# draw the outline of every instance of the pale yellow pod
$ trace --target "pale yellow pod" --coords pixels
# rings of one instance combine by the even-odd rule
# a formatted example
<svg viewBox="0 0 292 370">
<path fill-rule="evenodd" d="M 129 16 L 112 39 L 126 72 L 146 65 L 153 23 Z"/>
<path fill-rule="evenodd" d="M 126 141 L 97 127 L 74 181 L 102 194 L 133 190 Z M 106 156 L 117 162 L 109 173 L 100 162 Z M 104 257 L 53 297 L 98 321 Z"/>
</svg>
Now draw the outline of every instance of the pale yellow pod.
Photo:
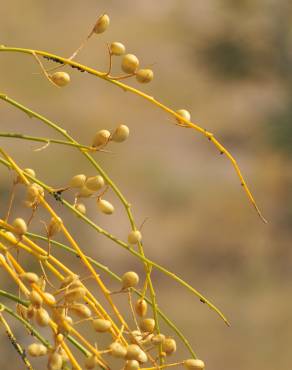
<svg viewBox="0 0 292 370">
<path fill-rule="evenodd" d="M 29 299 L 32 305 L 36 307 L 40 307 L 41 306 L 43 302 L 43 298 L 41 296 L 37 291 L 33 290 L 32 290 L 29 295 Z"/>
<path fill-rule="evenodd" d="M 120 56 L 124 54 L 125 54 L 126 50 L 125 45 L 120 42 L 112 42 L 110 45 L 110 50 L 111 54 L 116 56 Z"/>
<path fill-rule="evenodd" d="M 78 197 L 81 197 L 86 198 L 92 196 L 94 193 L 95 192 L 89 189 L 85 186 L 83 186 L 78 193 Z"/>
<path fill-rule="evenodd" d="M 32 357 L 36 357 L 43 356 L 47 354 L 47 347 L 42 344 L 38 343 L 33 343 L 29 345 L 27 349 L 28 354 L 32 356 Z"/>
<path fill-rule="evenodd" d="M 48 301 L 50 305 L 54 305 L 56 303 L 56 299 L 55 296 L 47 292 L 44 292 L 44 296 L 45 296 L 47 301 Z"/>
<path fill-rule="evenodd" d="M 91 356 L 86 358 L 84 364 L 85 368 L 88 369 L 94 369 L 98 363 L 98 359 L 96 355 L 91 355 Z"/>
<path fill-rule="evenodd" d="M 87 318 L 91 317 L 92 314 L 90 309 L 87 305 L 79 303 L 75 303 L 75 304 L 70 306 L 70 311 L 76 315 L 81 318 Z"/>
<path fill-rule="evenodd" d="M 131 231 L 128 235 L 128 240 L 129 244 L 138 244 L 142 239 L 142 235 L 140 231 L 138 230 L 135 230 Z"/>
<path fill-rule="evenodd" d="M 164 352 L 168 355 L 170 355 L 176 351 L 176 341 L 174 339 L 170 338 L 166 338 L 164 342 L 162 344 L 162 348 Z"/>
<path fill-rule="evenodd" d="M 73 188 L 82 188 L 85 184 L 86 180 L 86 176 L 83 174 L 79 174 L 72 177 L 69 183 L 69 186 Z"/>
<path fill-rule="evenodd" d="M 63 366 L 63 360 L 62 355 L 57 352 L 54 352 L 49 355 L 48 364 L 48 370 L 61 370 Z"/>
<path fill-rule="evenodd" d="M 110 22 L 110 19 L 108 15 L 106 14 L 100 15 L 93 29 L 93 33 L 94 31 L 97 35 L 98 34 L 105 32 L 109 26 Z"/>
<path fill-rule="evenodd" d="M 145 299 L 140 298 L 140 299 L 137 300 L 135 304 L 135 312 L 136 312 L 138 316 L 143 317 L 147 314 L 148 305 Z"/>
<path fill-rule="evenodd" d="M 120 358 L 125 358 L 127 351 L 126 347 L 125 347 L 121 344 L 117 342 L 114 342 L 110 344 L 109 349 L 112 351 L 110 352 L 113 357 Z"/>
<path fill-rule="evenodd" d="M 114 207 L 109 201 L 102 199 L 97 199 L 97 203 L 99 210 L 103 213 L 107 215 L 111 215 L 114 211 Z"/>
<path fill-rule="evenodd" d="M 95 135 L 93 139 L 92 146 L 94 147 L 98 147 L 105 146 L 108 142 L 110 138 L 111 134 L 108 130 L 104 129 L 103 129 L 99 131 L 95 134 Z"/>
<path fill-rule="evenodd" d="M 190 112 L 185 109 L 180 109 L 175 112 L 177 113 L 182 117 L 188 121 L 192 120 L 191 119 L 191 115 Z M 183 121 L 178 118 L 176 118 L 176 119 L 178 123 L 183 125 L 184 123 L 185 125 L 184 121 Z"/>
<path fill-rule="evenodd" d="M 165 335 L 160 333 L 160 334 L 155 335 L 151 338 L 151 342 L 156 345 L 159 344 L 163 343 L 164 342 L 166 338 Z"/>
<path fill-rule="evenodd" d="M 20 277 L 22 280 L 27 282 L 31 284 L 32 283 L 37 283 L 39 281 L 39 277 L 36 273 L 32 272 L 25 272 L 20 275 Z"/>
<path fill-rule="evenodd" d="M 60 72 L 55 72 L 54 74 L 50 76 L 51 80 L 58 86 L 61 87 L 63 87 L 69 84 L 70 80 L 70 75 L 66 72 L 62 72 L 58 71 Z"/>
<path fill-rule="evenodd" d="M 111 329 L 112 325 L 111 321 L 104 319 L 96 319 L 94 320 L 93 321 L 93 326 L 95 330 L 96 331 L 102 333 L 107 332 Z"/>
<path fill-rule="evenodd" d="M 138 358 L 140 354 L 141 350 L 139 346 L 136 344 L 129 344 L 127 348 L 126 359 L 131 360 L 138 360 Z"/>
<path fill-rule="evenodd" d="M 135 287 L 138 285 L 139 281 L 139 277 L 137 273 L 132 271 L 129 271 L 125 273 L 124 274 L 122 277 L 122 289 L 126 289 L 130 288 Z"/>
<path fill-rule="evenodd" d="M 111 140 L 118 143 L 123 142 L 129 137 L 130 130 L 129 129 L 127 125 L 121 124 L 115 130 L 112 135 Z"/>
<path fill-rule="evenodd" d="M 142 350 L 140 348 L 140 352 L 138 356 L 137 361 L 140 363 L 146 363 L 148 361 L 148 357 L 146 353 Z"/>
<path fill-rule="evenodd" d="M 48 232 L 49 236 L 51 236 L 55 235 L 55 234 L 60 232 L 62 228 L 62 224 L 63 222 L 61 218 L 60 217 L 54 218 L 56 217 L 52 217 L 50 223 L 48 227 Z"/>
<path fill-rule="evenodd" d="M 142 319 L 139 326 L 140 326 L 140 328 L 143 332 L 152 333 L 154 331 L 155 327 L 155 320 L 151 318 L 145 318 L 143 319 Z"/>
<path fill-rule="evenodd" d="M 90 189 L 89 190 L 94 192 L 100 190 L 105 184 L 103 177 L 99 175 L 92 177 L 88 177 L 85 183 L 86 188 Z"/>
<path fill-rule="evenodd" d="M 86 206 L 82 203 L 76 203 L 74 207 L 81 213 L 85 215 L 86 213 Z"/>
<path fill-rule="evenodd" d="M 126 361 L 126 363 L 124 369 L 125 370 L 138 370 L 140 367 L 139 362 L 136 360 L 128 360 L 130 361 Z"/>
<path fill-rule="evenodd" d="M 37 309 L 35 314 L 35 318 L 36 322 L 38 325 L 43 327 L 48 326 L 48 325 L 50 321 L 50 317 L 48 313 L 45 309 L 41 307 L 42 308 Z"/>
<path fill-rule="evenodd" d="M 136 80 L 141 83 L 148 83 L 152 81 L 154 77 L 154 74 L 152 70 L 150 69 L 141 69 L 136 72 Z"/>
<path fill-rule="evenodd" d="M 205 365 L 203 361 L 199 359 L 188 359 L 184 361 L 184 367 L 188 370 L 203 370 L 205 369 Z"/>
<path fill-rule="evenodd" d="M 139 61 L 137 57 L 133 54 L 127 54 L 123 57 L 121 67 L 124 72 L 130 74 L 135 73 L 139 66 Z"/>
<path fill-rule="evenodd" d="M 21 218 L 15 218 L 12 224 L 14 226 L 16 234 L 22 235 L 26 233 L 27 231 L 27 225 L 25 221 Z"/>
</svg>

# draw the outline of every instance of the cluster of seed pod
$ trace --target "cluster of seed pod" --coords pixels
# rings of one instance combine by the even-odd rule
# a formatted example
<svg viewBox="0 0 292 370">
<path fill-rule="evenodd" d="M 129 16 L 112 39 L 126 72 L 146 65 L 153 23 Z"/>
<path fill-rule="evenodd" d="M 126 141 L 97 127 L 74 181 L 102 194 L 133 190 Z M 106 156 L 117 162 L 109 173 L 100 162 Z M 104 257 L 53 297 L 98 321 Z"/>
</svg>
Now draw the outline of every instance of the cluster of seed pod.
<svg viewBox="0 0 292 370">
<path fill-rule="evenodd" d="M 117 79 L 110 76 L 111 68 L 111 61 L 113 56 L 122 56 L 121 67 L 122 71 L 130 76 L 122 76 L 122 78 L 133 76 L 135 76 L 137 81 L 140 83 L 148 83 L 152 81 L 154 77 L 153 69 L 148 68 L 139 68 L 140 62 L 136 55 L 132 54 L 126 53 L 126 48 L 124 44 L 120 42 L 114 41 L 109 46 L 110 62 L 110 71 L 106 74 L 108 78 Z M 108 28 L 110 24 L 110 17 L 106 14 L 102 14 L 97 20 L 93 28 L 86 41 L 94 34 L 100 34 L 105 32 Z M 59 87 L 63 87 L 69 84 L 70 80 L 70 76 L 67 72 L 59 71 L 48 76 L 52 82 Z M 76 57 L 78 50 L 72 55 Z"/>
</svg>

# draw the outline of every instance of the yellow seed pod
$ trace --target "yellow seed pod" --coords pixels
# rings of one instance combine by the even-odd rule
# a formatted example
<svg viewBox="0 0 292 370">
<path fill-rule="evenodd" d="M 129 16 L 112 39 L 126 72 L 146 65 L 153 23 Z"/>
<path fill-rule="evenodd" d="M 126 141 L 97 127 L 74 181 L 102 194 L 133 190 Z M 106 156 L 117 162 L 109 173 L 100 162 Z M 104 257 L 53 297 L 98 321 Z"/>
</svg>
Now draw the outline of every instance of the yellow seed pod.
<svg viewBox="0 0 292 370">
<path fill-rule="evenodd" d="M 97 200 L 97 204 L 100 211 L 105 214 L 110 215 L 114 212 L 114 207 L 110 202 L 103 199 L 98 198 Z"/>
<path fill-rule="evenodd" d="M 129 137 L 129 130 L 128 126 L 122 124 L 117 127 L 112 135 L 111 140 L 118 143 L 123 142 Z"/>
<path fill-rule="evenodd" d="M 37 283 L 39 280 L 39 276 L 36 274 L 32 272 L 25 272 L 20 275 L 20 277 L 22 280 L 27 282 L 31 284 L 32 283 Z"/>
<path fill-rule="evenodd" d="M 91 355 L 91 356 L 85 359 L 85 361 L 84 365 L 86 369 L 94 369 L 98 363 L 98 359 L 96 355 Z"/>
<path fill-rule="evenodd" d="M 57 352 L 54 352 L 49 355 L 48 364 L 48 370 L 61 370 L 63 365 L 63 360 L 62 355 Z"/>
<path fill-rule="evenodd" d="M 27 225 L 25 221 L 21 218 L 17 218 L 13 221 L 12 225 L 14 226 L 15 230 L 15 231 L 18 235 L 22 235 L 26 233 L 27 231 Z"/>
<path fill-rule="evenodd" d="M 35 314 L 35 318 L 36 322 L 38 325 L 43 327 L 48 326 L 48 325 L 50 321 L 50 317 L 48 313 L 45 309 L 41 307 L 42 308 L 37 309 Z"/>
<path fill-rule="evenodd" d="M 188 370 L 203 370 L 205 369 L 205 365 L 203 361 L 199 359 L 188 359 L 184 361 L 184 367 Z"/>
<path fill-rule="evenodd" d="M 27 168 L 23 170 L 25 176 L 25 174 L 26 174 L 32 177 L 35 177 L 36 175 L 35 171 L 33 169 Z M 21 178 L 18 174 L 17 179 L 16 181 L 19 183 L 23 183 L 21 184 L 25 183 L 22 178 Z"/>
<path fill-rule="evenodd" d="M 56 298 L 54 297 L 55 296 L 47 292 L 44 292 L 45 300 L 48 304 L 52 305 L 56 304 Z"/>
<path fill-rule="evenodd" d="M 127 54 L 123 57 L 121 67 L 124 72 L 130 74 L 135 73 L 135 72 L 139 66 L 139 61 L 137 57 L 133 54 Z"/>
<path fill-rule="evenodd" d="M 96 319 L 94 320 L 93 321 L 93 326 L 95 330 L 96 331 L 101 333 L 108 332 L 110 329 L 112 325 L 111 321 L 104 319 Z"/>
<path fill-rule="evenodd" d="M 80 300 L 84 298 L 86 294 L 86 290 L 82 287 L 78 287 L 68 290 L 65 294 L 65 298 L 66 302 L 74 302 L 78 300 Z"/>
<path fill-rule="evenodd" d="M 105 183 L 103 177 L 99 175 L 92 177 L 88 177 L 85 184 L 86 188 L 87 188 L 91 191 L 95 191 L 94 192 L 99 190 L 103 187 Z"/>
<path fill-rule="evenodd" d="M 80 197 L 87 198 L 93 195 L 94 193 L 95 192 L 89 189 L 85 186 L 83 186 L 78 193 L 78 197 Z"/>
<path fill-rule="evenodd" d="M 148 83 L 152 81 L 154 77 L 154 74 L 152 70 L 150 69 L 141 69 L 136 72 L 136 80 L 141 83 Z"/>
<path fill-rule="evenodd" d="M 170 338 L 166 338 L 164 342 L 162 344 L 162 348 L 166 355 L 170 355 L 176 351 L 176 341 L 174 339 Z"/>
<path fill-rule="evenodd" d="M 125 273 L 124 274 L 122 277 L 122 289 L 126 289 L 130 288 L 135 287 L 138 285 L 139 281 L 139 277 L 137 273 L 132 271 L 129 271 Z"/>
<path fill-rule="evenodd" d="M 87 318 L 91 317 L 92 314 L 90 309 L 87 305 L 79 303 L 75 303 L 75 304 L 70 306 L 70 308 L 71 312 L 77 315 L 78 317 L 83 318 Z"/>
<path fill-rule="evenodd" d="M 40 307 L 41 306 L 43 302 L 43 298 L 41 296 L 37 291 L 33 290 L 32 290 L 29 295 L 29 299 L 32 305 L 36 307 Z"/>
<path fill-rule="evenodd" d="M 110 19 L 108 15 L 106 14 L 100 15 L 93 29 L 93 32 L 97 34 L 98 34 L 102 33 L 106 31 L 110 23 Z"/>
<path fill-rule="evenodd" d="M 62 87 L 66 86 L 70 81 L 70 76 L 69 74 L 65 72 L 62 72 L 58 71 L 60 72 L 55 72 L 54 74 L 50 76 L 51 79 L 57 86 Z"/>
<path fill-rule="evenodd" d="M 50 237 L 61 231 L 61 227 L 63 222 L 61 218 L 57 217 L 58 218 L 52 217 L 50 223 L 48 227 L 48 233 Z"/>
<path fill-rule="evenodd" d="M 40 196 L 44 197 L 44 189 L 39 185 L 35 183 L 31 184 L 30 184 L 27 186 L 26 199 L 28 202 L 32 202 L 32 203 L 38 200 Z"/>
<path fill-rule="evenodd" d="M 110 44 L 110 51 L 112 55 L 119 56 L 124 55 L 126 51 L 125 45 L 119 42 L 114 42 Z"/>
<path fill-rule="evenodd" d="M 138 230 L 135 230 L 131 231 L 128 235 L 128 240 L 129 244 L 138 244 L 142 239 L 142 235 L 140 231 Z"/>
<path fill-rule="evenodd" d="M 140 298 L 140 299 L 137 300 L 135 304 L 135 312 L 136 312 L 138 316 L 142 317 L 146 316 L 148 307 L 148 305 L 145 299 Z"/>
<path fill-rule="evenodd" d="M 113 357 L 118 358 L 125 358 L 127 351 L 126 347 L 117 342 L 114 342 L 110 344 L 109 348 L 111 352 L 110 352 Z"/>
<path fill-rule="evenodd" d="M 140 352 L 137 359 L 139 363 L 146 363 L 148 360 L 147 354 L 142 350 L 140 348 Z"/>
<path fill-rule="evenodd" d="M 33 343 L 29 345 L 27 350 L 28 354 L 32 356 L 32 357 L 36 357 L 43 356 L 47 354 L 47 346 L 46 348 L 43 344 L 37 343 Z"/>
<path fill-rule="evenodd" d="M 126 361 L 126 363 L 124 369 L 125 370 L 138 370 L 140 367 L 139 362 L 136 360 L 128 360 L 130 361 Z"/>
<path fill-rule="evenodd" d="M 92 146 L 95 147 L 99 147 L 104 146 L 107 144 L 110 139 L 111 134 L 108 130 L 104 129 L 103 129 L 99 131 L 95 134 L 95 135 L 93 139 Z"/>
<path fill-rule="evenodd" d="M 177 110 L 176 113 L 177 113 L 182 117 L 188 121 L 192 120 L 191 119 L 191 115 L 190 112 L 184 109 L 179 109 L 181 110 Z M 182 124 L 186 124 L 183 121 L 178 118 L 176 118 L 176 119 L 178 123 L 184 125 Z"/>
<path fill-rule="evenodd" d="M 63 335 L 59 333 L 59 334 L 56 335 L 55 339 L 57 343 L 61 344 L 64 340 L 64 336 Z"/>
<path fill-rule="evenodd" d="M 165 339 L 165 335 L 160 333 L 160 334 L 155 335 L 151 338 L 151 342 L 155 345 L 160 344 L 164 342 L 166 338 Z"/>
<path fill-rule="evenodd" d="M 140 354 L 141 350 L 139 346 L 136 344 L 129 344 L 127 348 L 126 359 L 131 360 L 138 360 L 138 358 Z"/>
<path fill-rule="evenodd" d="M 69 186 L 72 188 L 82 188 L 85 184 L 86 180 L 86 176 L 83 174 L 79 174 L 72 177 L 69 183 Z"/>
<path fill-rule="evenodd" d="M 140 328 L 143 332 L 152 333 L 154 331 L 155 327 L 155 320 L 151 318 L 145 318 L 143 319 L 142 319 L 139 326 L 140 326 Z"/>
<path fill-rule="evenodd" d="M 85 215 L 86 213 L 86 206 L 82 203 L 76 203 L 74 207 L 81 213 Z"/>
</svg>

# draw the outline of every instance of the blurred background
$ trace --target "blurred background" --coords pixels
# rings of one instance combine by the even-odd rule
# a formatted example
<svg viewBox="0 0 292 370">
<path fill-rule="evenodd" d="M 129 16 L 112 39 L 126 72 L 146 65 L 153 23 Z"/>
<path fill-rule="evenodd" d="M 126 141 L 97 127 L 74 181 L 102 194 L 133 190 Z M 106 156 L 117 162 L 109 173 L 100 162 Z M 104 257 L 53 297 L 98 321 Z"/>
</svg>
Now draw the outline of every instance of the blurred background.
<svg viewBox="0 0 292 370">
<path fill-rule="evenodd" d="M 116 182 L 131 204 L 138 225 L 148 218 L 143 227 L 144 244 L 147 256 L 164 265 L 192 284 L 222 309 L 232 324 L 229 328 L 211 311 L 183 288 L 160 273 L 153 272 L 160 307 L 175 321 L 189 339 L 200 358 L 204 359 L 209 370 L 258 370 L 291 369 L 292 311 L 291 283 L 292 273 L 291 227 L 292 223 L 291 167 L 292 99 L 292 3 L 288 0 L 206 0 L 130 1 L 94 0 L 62 2 L 58 1 L 12 0 L 1 2 L 0 44 L 44 50 L 64 56 L 70 56 L 87 35 L 99 14 L 107 11 L 112 23 L 106 33 L 92 37 L 83 51 L 77 56 L 78 61 L 103 71 L 107 69 L 106 42 L 119 41 L 125 44 L 128 52 L 136 54 L 144 66 L 154 68 L 155 80 L 142 89 L 174 109 L 185 108 L 191 112 L 193 121 L 212 132 L 234 155 L 268 223 L 263 224 L 248 201 L 231 164 L 199 133 L 176 126 L 172 118 L 142 99 L 94 77 L 65 68 L 71 75 L 71 84 L 62 89 L 55 88 L 41 75 L 34 59 L 28 55 L 12 53 L 0 53 L 0 91 L 58 123 L 82 143 L 89 145 L 95 132 L 103 128 L 114 129 L 120 122 L 130 126 L 131 134 L 127 143 L 109 146 L 111 153 L 98 153 L 94 156 Z M 1 144 L 21 166 L 34 168 L 39 178 L 52 186 L 63 186 L 76 173 L 95 174 L 94 170 L 76 150 L 53 145 L 40 152 L 33 151 L 39 144 L 12 139 L 0 138 Z M 130 269 L 141 271 L 139 262 L 117 246 L 101 236 L 56 205 L 72 233 L 86 252 L 120 274 Z M 46 137 L 57 137 L 53 131 L 2 101 L 0 105 L 0 130 Z M 116 206 L 116 214 L 110 217 L 99 214 L 93 201 L 86 201 L 89 216 L 98 224 L 125 240 L 129 230 L 129 223 L 122 208 L 110 191 L 106 196 Z M 2 330 L 0 368 L 7 369 L 7 355 L 10 369 L 22 369 L 23 365 Z M 12 177 L 5 168 L 0 167 L 0 206 L 1 218 L 5 214 Z M 20 204 L 24 193 L 18 192 L 18 207 L 13 209 L 13 217 L 29 214 Z M 19 340 L 25 343 L 31 342 L 22 328 L 16 325 L 15 332 Z M 1 286 L 15 291 L 13 283 L 1 272 Z M 43 232 L 43 226 L 35 219 L 31 230 Z M 114 71 L 118 75 L 120 59 L 114 58 Z M 106 282 L 114 289 L 118 285 L 102 274 Z M 188 355 L 180 344 L 178 359 Z M 79 273 L 79 264 L 72 258 L 71 265 Z M 141 88 L 134 80 L 128 80 L 129 85 Z M 43 61 L 49 69 L 56 64 Z M 73 201 L 73 193 L 66 198 Z M 28 260 L 27 267 L 34 268 Z"/>
</svg>

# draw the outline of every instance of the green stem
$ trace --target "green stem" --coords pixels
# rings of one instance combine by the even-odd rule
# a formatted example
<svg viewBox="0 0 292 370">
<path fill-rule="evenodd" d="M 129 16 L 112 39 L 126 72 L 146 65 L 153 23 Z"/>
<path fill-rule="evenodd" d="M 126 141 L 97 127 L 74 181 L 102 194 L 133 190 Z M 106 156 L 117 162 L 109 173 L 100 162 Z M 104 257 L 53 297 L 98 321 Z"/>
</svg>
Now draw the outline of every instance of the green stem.
<svg viewBox="0 0 292 370">
<path fill-rule="evenodd" d="M 1 132 L 0 133 L 0 137 L 14 138 L 19 139 L 45 143 L 50 144 L 52 143 L 57 144 L 72 146 L 77 148 L 84 149 L 90 151 L 96 151 L 96 149 L 92 147 L 80 144 L 77 144 L 70 142 L 62 140 L 55 139 L 51 139 L 26 135 L 22 134 L 15 133 Z"/>
</svg>

